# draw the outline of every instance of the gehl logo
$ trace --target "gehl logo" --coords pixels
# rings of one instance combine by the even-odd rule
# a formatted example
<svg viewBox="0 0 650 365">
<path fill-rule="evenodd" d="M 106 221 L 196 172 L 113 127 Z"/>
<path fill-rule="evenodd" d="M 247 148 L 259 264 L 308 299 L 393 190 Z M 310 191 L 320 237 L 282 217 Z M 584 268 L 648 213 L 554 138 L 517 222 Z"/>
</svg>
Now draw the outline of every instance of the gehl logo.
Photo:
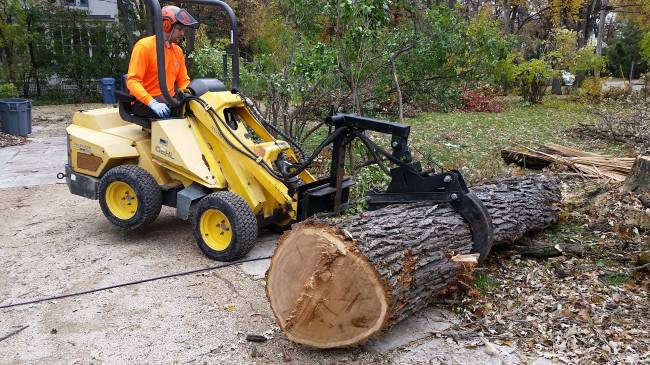
<svg viewBox="0 0 650 365">
<path fill-rule="evenodd" d="M 159 145 L 156 145 L 155 150 L 156 152 L 173 160 L 174 159 L 173 155 L 170 151 L 166 150 L 167 145 L 167 141 L 161 138 L 160 140 L 159 138 Z"/>
</svg>

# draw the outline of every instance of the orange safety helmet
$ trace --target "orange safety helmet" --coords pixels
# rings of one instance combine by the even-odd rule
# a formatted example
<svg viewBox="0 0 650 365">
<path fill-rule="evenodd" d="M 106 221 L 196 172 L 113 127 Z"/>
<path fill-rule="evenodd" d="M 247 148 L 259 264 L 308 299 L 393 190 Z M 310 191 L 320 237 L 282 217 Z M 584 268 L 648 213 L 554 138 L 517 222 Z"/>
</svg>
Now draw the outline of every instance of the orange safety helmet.
<svg viewBox="0 0 650 365">
<path fill-rule="evenodd" d="M 161 10 L 163 29 L 163 33 L 170 33 L 176 23 L 180 23 L 186 26 L 196 26 L 199 24 L 187 11 L 176 6 L 164 6 Z"/>
</svg>

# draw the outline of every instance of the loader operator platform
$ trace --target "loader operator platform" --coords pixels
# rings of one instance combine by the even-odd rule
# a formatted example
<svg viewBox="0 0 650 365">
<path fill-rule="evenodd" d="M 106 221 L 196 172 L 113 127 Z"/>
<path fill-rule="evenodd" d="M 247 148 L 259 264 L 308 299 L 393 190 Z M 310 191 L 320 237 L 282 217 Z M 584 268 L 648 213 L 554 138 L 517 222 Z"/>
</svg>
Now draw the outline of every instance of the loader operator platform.
<svg viewBox="0 0 650 365">
<path fill-rule="evenodd" d="M 128 70 L 127 87 L 131 95 L 137 99 L 133 107 L 133 111 L 137 116 L 152 118 L 168 118 L 173 114 L 170 108 L 166 103 L 159 86 L 156 58 L 156 40 L 154 35 L 139 40 L 135 45 L 132 52 Z M 190 81 L 185 63 L 183 51 L 178 45 L 183 39 L 186 26 L 198 26 L 198 22 L 185 10 L 175 6 L 164 6 L 161 10 L 164 39 L 164 49 L 166 85 L 170 95 L 175 96 L 175 88 L 184 89 L 189 85 Z"/>
</svg>

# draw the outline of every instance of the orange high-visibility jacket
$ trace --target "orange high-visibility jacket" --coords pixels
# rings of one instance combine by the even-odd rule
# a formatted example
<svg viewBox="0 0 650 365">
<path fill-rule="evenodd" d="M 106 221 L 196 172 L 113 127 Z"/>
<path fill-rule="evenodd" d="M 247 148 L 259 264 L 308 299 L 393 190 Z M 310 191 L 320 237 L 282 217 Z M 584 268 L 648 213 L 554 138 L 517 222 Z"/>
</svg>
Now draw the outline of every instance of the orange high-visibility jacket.
<svg viewBox="0 0 650 365">
<path fill-rule="evenodd" d="M 132 52 L 128 72 L 127 87 L 130 93 L 138 100 L 146 105 L 155 97 L 162 95 L 159 85 L 157 70 L 157 61 L 155 36 L 149 36 L 138 41 L 135 45 Z M 173 42 L 170 48 L 164 47 L 166 83 L 170 95 L 174 96 L 174 83 L 178 88 L 182 89 L 188 86 L 190 82 L 183 53 L 180 47 Z"/>
</svg>

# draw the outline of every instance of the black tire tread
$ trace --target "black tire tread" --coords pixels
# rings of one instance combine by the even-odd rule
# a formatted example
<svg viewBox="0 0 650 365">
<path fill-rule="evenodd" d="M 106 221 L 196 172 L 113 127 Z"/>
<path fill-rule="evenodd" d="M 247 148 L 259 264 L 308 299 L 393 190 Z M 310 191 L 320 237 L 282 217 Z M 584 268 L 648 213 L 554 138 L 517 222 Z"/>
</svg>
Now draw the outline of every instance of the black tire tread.
<svg viewBox="0 0 650 365">
<path fill-rule="evenodd" d="M 106 217 L 114 224 L 122 228 L 129 230 L 136 230 L 149 224 L 157 218 L 161 210 L 162 204 L 162 192 L 160 187 L 154 178 L 147 171 L 136 165 L 119 165 L 107 171 L 101 179 L 99 186 L 99 197 L 101 209 Z M 117 180 L 128 183 L 135 190 L 138 201 L 142 206 L 141 215 L 125 221 L 113 216 L 110 212 L 104 200 L 105 189 L 107 188 L 108 184 Z"/>
<path fill-rule="evenodd" d="M 200 202 L 196 210 L 196 214 L 210 207 L 214 207 L 218 208 L 222 201 L 230 208 L 233 216 L 229 217 L 234 235 L 231 244 L 232 248 L 216 255 L 206 250 L 200 245 L 199 246 L 207 256 L 213 259 L 221 261 L 235 261 L 245 256 L 253 247 L 256 242 L 258 234 L 258 229 L 257 220 L 250 207 L 242 197 L 235 193 L 227 191 L 218 191 L 205 196 Z M 194 234 L 197 242 L 203 242 L 198 226 L 200 220 L 198 215 L 193 218 L 194 224 Z"/>
</svg>

